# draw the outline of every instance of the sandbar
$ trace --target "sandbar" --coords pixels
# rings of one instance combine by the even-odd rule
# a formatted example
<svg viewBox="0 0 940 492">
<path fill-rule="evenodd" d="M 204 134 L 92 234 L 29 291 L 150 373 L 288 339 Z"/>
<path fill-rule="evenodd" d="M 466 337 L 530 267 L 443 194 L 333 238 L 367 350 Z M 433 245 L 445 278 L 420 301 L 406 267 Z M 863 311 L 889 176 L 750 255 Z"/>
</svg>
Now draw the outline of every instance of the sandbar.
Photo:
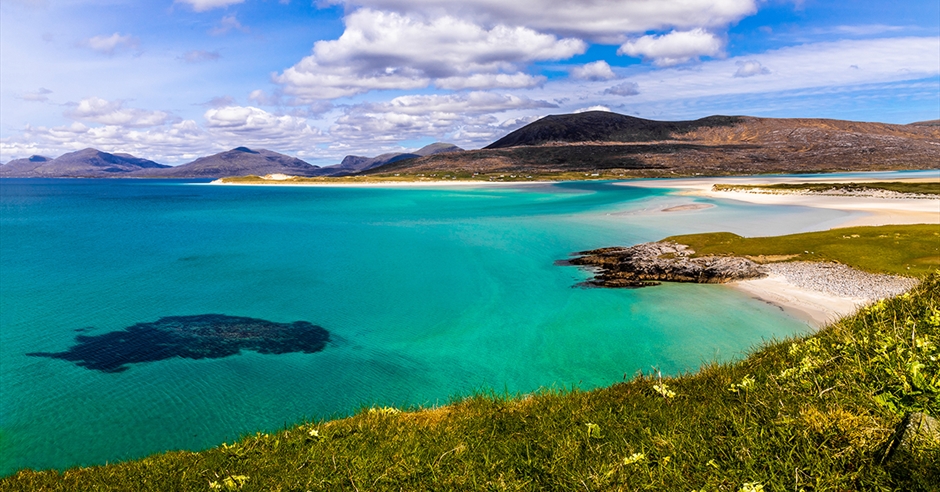
<svg viewBox="0 0 940 492">
<path fill-rule="evenodd" d="M 861 177 L 841 178 L 821 176 L 766 176 L 681 178 L 624 182 L 623 185 L 648 188 L 665 188 L 678 190 L 679 194 L 771 205 L 790 205 L 862 212 L 867 214 L 843 222 L 839 227 L 934 223 L 940 224 L 940 198 L 909 198 L 862 196 L 841 196 L 789 193 L 774 194 L 766 193 L 752 193 L 741 191 L 712 191 L 715 184 L 753 185 L 787 183 L 857 183 L 887 181 L 910 182 L 940 182 L 940 169 L 936 178 L 926 177 L 905 178 Z"/>
</svg>

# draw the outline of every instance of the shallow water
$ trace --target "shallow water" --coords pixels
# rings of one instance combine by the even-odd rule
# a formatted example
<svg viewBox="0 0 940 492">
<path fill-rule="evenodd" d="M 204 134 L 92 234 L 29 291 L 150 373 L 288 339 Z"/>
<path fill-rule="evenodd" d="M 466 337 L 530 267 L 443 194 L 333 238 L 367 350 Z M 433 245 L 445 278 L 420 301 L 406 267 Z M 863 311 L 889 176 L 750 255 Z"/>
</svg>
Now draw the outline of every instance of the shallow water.
<svg viewBox="0 0 940 492">
<path fill-rule="evenodd" d="M 506 187 L 399 189 L 236 187 L 149 180 L 34 180 L 0 179 L 0 476 L 24 467 L 44 468 L 103 463 L 171 449 L 203 449 L 254 431 L 276 429 L 303 419 L 344 415 L 369 405 L 436 405 L 475 391 L 530 392 L 543 387 L 588 388 L 611 384 L 640 370 L 673 373 L 694 370 L 706 361 L 731 359 L 766 340 L 806 331 L 808 327 L 777 309 L 719 285 L 671 285 L 639 290 L 574 289 L 587 273 L 553 264 L 573 251 L 660 239 L 671 234 L 723 230 L 751 236 L 829 228 L 855 215 L 837 211 L 765 206 L 669 195 L 665 191 L 583 182 Z M 239 354 L 198 358 L 144 357 L 111 372 L 122 353 L 107 354 L 108 366 L 96 367 L 67 358 L 34 355 L 69 352 L 80 336 L 95 340 L 94 350 L 120 350 L 106 341 L 123 337 L 121 330 L 173 316 L 210 315 L 257 318 L 260 328 L 304 320 L 329 332 L 330 342 L 319 352 L 260 353 L 244 349 Z M 661 208 L 694 202 L 718 205 L 704 210 L 662 213 Z M 192 345 L 171 354 L 192 354 Z"/>
</svg>

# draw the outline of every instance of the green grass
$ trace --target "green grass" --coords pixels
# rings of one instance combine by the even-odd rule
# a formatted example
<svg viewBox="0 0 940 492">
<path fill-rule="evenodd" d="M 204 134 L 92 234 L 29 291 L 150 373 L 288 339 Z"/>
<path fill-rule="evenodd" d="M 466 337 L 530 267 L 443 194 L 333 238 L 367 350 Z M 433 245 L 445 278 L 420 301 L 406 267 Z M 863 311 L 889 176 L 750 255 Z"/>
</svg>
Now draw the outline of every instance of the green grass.
<svg viewBox="0 0 940 492">
<path fill-rule="evenodd" d="M 746 238 L 727 232 L 673 236 L 666 239 L 690 246 L 699 255 L 772 256 L 791 256 L 790 260 L 825 261 L 836 261 L 868 272 L 920 276 L 927 274 L 940 266 L 940 224 L 921 224 L 842 228 L 826 231 L 796 234 L 783 236 Z"/>
<path fill-rule="evenodd" d="M 928 195 L 940 195 L 940 181 L 935 182 L 883 182 L 861 183 L 793 183 L 745 185 L 717 184 L 712 188 L 716 191 L 748 191 L 761 190 L 804 191 L 824 193 L 834 191 L 860 192 L 886 190 L 902 193 Z"/>
<path fill-rule="evenodd" d="M 629 381 L 593 391 L 547 391 L 515 399 L 487 393 L 460 400 L 447 407 L 406 412 L 390 409 L 371 409 L 341 420 L 308 423 L 280 431 L 247 436 L 235 443 L 197 453 L 172 452 L 130 462 L 58 471 L 24 471 L 0 481 L 1 490 L 406 490 L 653 490 L 764 491 L 936 490 L 935 474 L 940 468 L 940 446 L 917 448 L 904 465 L 884 459 L 884 448 L 905 412 L 918 411 L 940 416 L 940 275 L 938 271 L 907 295 L 878 303 L 809 337 L 770 344 L 737 363 L 705 365 L 697 374 L 661 379 L 654 374 L 640 374 Z"/>
</svg>

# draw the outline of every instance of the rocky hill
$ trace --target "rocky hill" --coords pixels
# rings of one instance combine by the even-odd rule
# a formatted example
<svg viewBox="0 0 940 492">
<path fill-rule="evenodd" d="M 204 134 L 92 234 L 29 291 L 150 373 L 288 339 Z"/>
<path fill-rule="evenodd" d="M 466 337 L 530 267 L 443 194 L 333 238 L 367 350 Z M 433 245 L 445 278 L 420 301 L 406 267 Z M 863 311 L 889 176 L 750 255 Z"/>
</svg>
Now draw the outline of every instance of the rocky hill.
<svg viewBox="0 0 940 492">
<path fill-rule="evenodd" d="M 672 139 L 696 129 L 704 127 L 729 127 L 740 121 L 740 117 L 722 116 L 712 116 L 692 121 L 655 121 L 604 111 L 590 111 L 582 113 L 547 116 L 512 132 L 484 148 L 491 149 L 559 143 L 608 142 L 646 142 Z"/>
<path fill-rule="evenodd" d="M 492 173 L 497 172 L 545 173 L 575 171 L 618 171 L 635 176 L 671 176 L 679 174 L 738 174 L 919 169 L 933 169 L 940 166 L 940 127 L 927 124 L 900 125 L 823 119 L 787 119 L 715 116 L 692 121 L 660 122 L 601 112 L 590 112 L 581 114 L 549 116 L 513 132 L 484 149 L 417 158 L 370 169 L 365 173 L 419 173 L 439 171 Z"/>
<path fill-rule="evenodd" d="M 229 176 L 235 176 L 256 175 L 261 176 L 278 173 L 299 176 L 314 176 L 320 168 L 299 159 L 264 149 L 253 150 L 245 147 L 239 147 L 234 149 L 198 159 L 192 162 L 175 167 L 155 170 L 148 170 L 135 173 L 137 177 L 184 178 L 217 178 Z"/>
<path fill-rule="evenodd" d="M 121 153 L 112 154 L 89 148 L 79 151 L 68 153 L 54 159 L 42 156 L 33 156 L 28 158 L 13 160 L 0 167 L 0 176 L 5 177 L 89 177 L 93 178 L 110 177 L 126 177 L 142 171 L 151 172 L 169 168 L 168 166 L 127 154 Z"/>
</svg>

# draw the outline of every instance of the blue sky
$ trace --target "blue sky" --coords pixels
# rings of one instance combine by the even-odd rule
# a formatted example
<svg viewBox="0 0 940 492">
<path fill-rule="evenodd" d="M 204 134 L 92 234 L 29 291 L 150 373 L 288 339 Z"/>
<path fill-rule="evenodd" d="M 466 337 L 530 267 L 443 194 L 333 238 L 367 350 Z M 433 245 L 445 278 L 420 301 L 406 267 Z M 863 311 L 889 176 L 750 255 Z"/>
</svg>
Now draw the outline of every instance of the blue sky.
<svg viewBox="0 0 940 492">
<path fill-rule="evenodd" d="M 543 115 L 602 109 L 654 119 L 693 119 L 715 114 L 826 118 L 901 123 L 940 118 L 940 3 L 936 0 L 884 1 L 760 0 L 461 0 L 5 0 L 0 5 L 0 162 L 36 154 L 52 157 L 87 147 L 132 154 L 173 165 L 238 146 L 272 149 L 321 165 L 338 163 L 346 154 L 369 155 L 413 149 L 438 140 L 476 149 Z"/>
</svg>

